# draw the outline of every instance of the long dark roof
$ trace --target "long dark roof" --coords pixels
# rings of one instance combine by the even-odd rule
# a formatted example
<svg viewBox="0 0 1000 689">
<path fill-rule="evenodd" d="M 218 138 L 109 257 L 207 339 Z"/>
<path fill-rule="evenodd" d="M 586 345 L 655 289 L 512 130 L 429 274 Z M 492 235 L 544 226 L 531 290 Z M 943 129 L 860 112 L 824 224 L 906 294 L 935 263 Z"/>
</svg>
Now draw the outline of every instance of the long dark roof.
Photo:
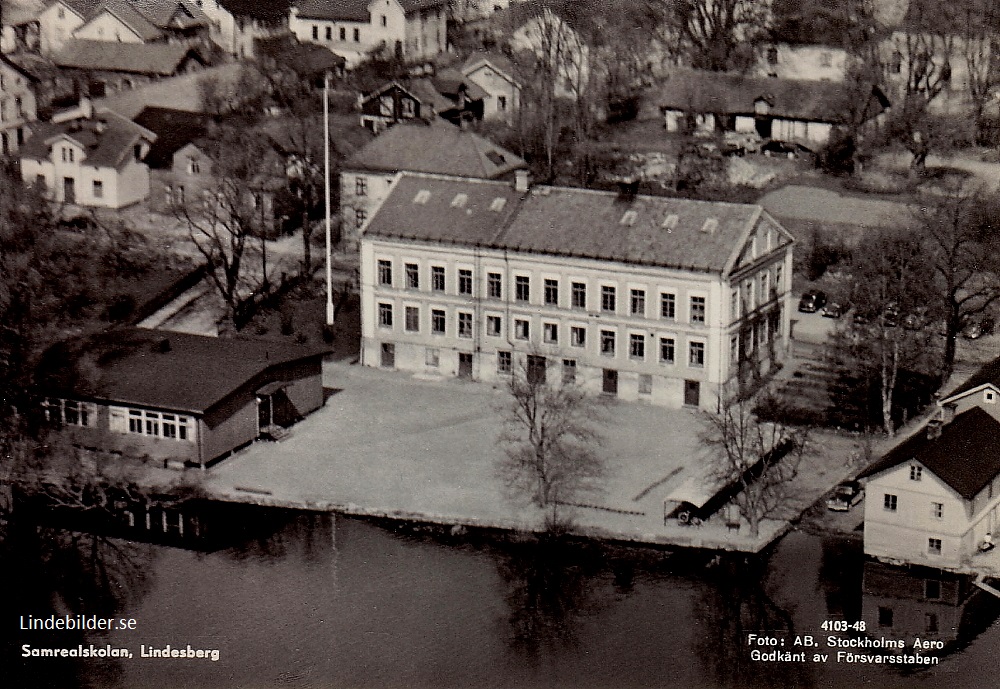
<svg viewBox="0 0 1000 689">
<path fill-rule="evenodd" d="M 203 64 L 205 61 L 196 47 L 182 43 L 133 43 L 76 39 L 69 39 L 62 49 L 52 60 L 60 67 L 87 70 L 108 71 L 157 76 L 173 76 L 189 57 Z"/>
<path fill-rule="evenodd" d="M 45 354 L 40 369 L 40 391 L 49 395 L 196 413 L 203 413 L 272 367 L 322 355 L 325 351 L 271 340 L 244 338 L 221 338 L 136 328 L 107 331 L 56 345 Z"/>
<path fill-rule="evenodd" d="M 134 118 L 134 122 L 156 134 L 157 137 L 143 161 L 152 169 L 170 167 L 174 153 L 184 146 L 205 135 L 213 117 L 204 113 L 193 113 L 187 111 L 156 107 L 146 107 L 139 115 Z"/>
<path fill-rule="evenodd" d="M 979 369 L 968 379 L 954 390 L 947 397 L 952 398 L 960 395 L 986 384 L 990 384 L 1000 389 L 1000 357 L 985 364 Z"/>
<path fill-rule="evenodd" d="M 221 6 L 236 17 L 246 17 L 268 21 L 276 21 L 287 18 L 290 7 L 294 3 L 290 0 L 219 0 Z"/>
<path fill-rule="evenodd" d="M 754 224 L 765 213 L 759 206 L 648 196 L 622 197 L 614 193 L 573 188 L 535 187 L 528 193 L 515 192 L 511 184 L 426 175 L 404 174 L 368 225 L 365 236 L 415 241 L 442 243 L 655 266 L 710 273 L 723 273 L 738 253 Z"/>
<path fill-rule="evenodd" d="M 1000 423 L 980 407 L 974 407 L 959 415 L 942 429 L 940 437 L 931 440 L 923 429 L 903 441 L 862 473 L 860 477 L 870 477 L 904 463 L 916 461 L 920 463 L 965 499 L 970 501 L 991 482 L 1000 472 Z"/>
</svg>

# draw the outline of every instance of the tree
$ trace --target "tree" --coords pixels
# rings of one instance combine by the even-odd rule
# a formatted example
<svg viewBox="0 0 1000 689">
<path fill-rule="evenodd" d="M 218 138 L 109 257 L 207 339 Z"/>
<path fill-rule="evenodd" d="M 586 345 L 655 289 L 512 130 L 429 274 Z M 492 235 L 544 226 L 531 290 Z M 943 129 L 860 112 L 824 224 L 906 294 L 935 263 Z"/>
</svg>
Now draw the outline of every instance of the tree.
<svg viewBox="0 0 1000 689">
<path fill-rule="evenodd" d="M 764 398 L 767 421 L 759 415 L 751 398 L 736 397 L 721 405 L 717 411 L 704 413 L 704 428 L 699 439 L 709 453 L 708 468 L 709 477 L 718 485 L 737 486 L 739 491 L 733 498 L 733 502 L 748 525 L 751 537 L 757 538 L 762 520 L 787 510 L 793 495 L 792 484 L 808 446 L 809 428 L 794 428 L 780 420 L 788 416 L 776 400 Z"/>
<path fill-rule="evenodd" d="M 608 475 L 605 461 L 597 450 L 603 440 L 596 427 L 602 422 L 598 399 L 588 396 L 577 384 L 565 381 L 557 383 L 547 381 L 544 373 L 529 363 L 512 373 L 508 386 L 510 398 L 504 412 L 504 426 L 499 440 L 508 447 L 497 466 L 497 473 L 509 491 L 518 496 L 529 496 L 532 502 L 547 512 L 545 521 L 550 529 L 565 528 L 566 522 L 558 508 L 588 495 L 599 494 L 603 489 L 602 480 Z"/>
<path fill-rule="evenodd" d="M 980 137 L 986 107 L 996 94 L 1000 81 L 1000 15 L 992 2 L 988 0 L 964 0 L 959 9 L 961 51 L 967 73 L 966 80 L 976 134 Z"/>
<path fill-rule="evenodd" d="M 253 254 L 252 244 L 256 238 L 264 242 L 263 191 L 259 191 L 267 181 L 269 171 L 264 163 L 272 152 L 267 142 L 250 130 L 229 126 L 220 126 L 204 141 L 205 151 L 212 164 L 212 183 L 200 199 L 186 199 L 175 204 L 174 211 L 187 225 L 190 238 L 209 266 L 209 277 L 217 289 L 226 307 L 228 319 L 234 321 L 253 291 L 269 282 L 264 268 L 258 275 L 252 274 L 245 263 Z"/>
<path fill-rule="evenodd" d="M 932 290 L 931 296 L 945 321 L 945 344 L 941 367 L 943 376 L 947 377 L 952 371 L 956 354 L 957 337 L 964 327 L 977 316 L 990 309 L 1000 296 L 1000 241 L 995 232 L 994 223 L 1000 208 L 1000 199 L 985 196 L 963 185 L 956 185 L 936 202 L 923 207 L 917 212 L 918 227 L 924 238 L 923 247 L 932 280 L 927 280 L 926 275 L 920 277 Z"/>
<path fill-rule="evenodd" d="M 716 71 L 743 70 L 752 65 L 755 59 L 755 47 L 765 38 L 770 20 L 767 4 L 755 0 L 680 0 L 668 3 L 665 20 L 675 27 L 683 48 L 688 52 L 691 66 L 697 69 Z"/>
</svg>

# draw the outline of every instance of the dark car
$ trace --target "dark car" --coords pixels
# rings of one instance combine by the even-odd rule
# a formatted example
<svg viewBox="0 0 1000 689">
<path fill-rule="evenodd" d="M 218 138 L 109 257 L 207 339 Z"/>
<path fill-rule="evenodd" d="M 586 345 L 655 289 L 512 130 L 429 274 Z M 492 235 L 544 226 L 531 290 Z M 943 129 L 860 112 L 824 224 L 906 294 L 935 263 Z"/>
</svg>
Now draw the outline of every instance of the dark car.
<svg viewBox="0 0 1000 689">
<path fill-rule="evenodd" d="M 779 156 L 791 158 L 795 158 L 812 153 L 809 149 L 797 143 L 781 141 L 772 139 L 768 141 L 761 147 L 761 151 L 767 156 Z"/>
<path fill-rule="evenodd" d="M 797 311 L 805 313 L 814 313 L 821 309 L 827 303 L 827 298 L 824 292 L 817 290 L 809 290 L 801 296 Z"/>
<path fill-rule="evenodd" d="M 857 504 L 864 498 L 864 490 L 860 482 L 851 480 L 842 482 L 835 487 L 831 496 L 826 503 L 828 509 L 834 511 L 848 511 Z"/>
<path fill-rule="evenodd" d="M 822 312 L 823 317 L 838 319 L 844 315 L 850 308 L 849 304 L 841 302 L 830 302 L 825 307 Z"/>
</svg>

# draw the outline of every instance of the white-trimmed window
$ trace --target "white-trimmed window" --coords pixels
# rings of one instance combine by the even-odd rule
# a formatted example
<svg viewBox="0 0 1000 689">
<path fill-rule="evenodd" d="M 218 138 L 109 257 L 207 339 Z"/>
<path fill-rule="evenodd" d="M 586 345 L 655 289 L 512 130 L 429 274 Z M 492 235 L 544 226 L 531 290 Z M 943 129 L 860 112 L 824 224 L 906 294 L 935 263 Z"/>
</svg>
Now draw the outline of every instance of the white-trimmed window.
<svg viewBox="0 0 1000 689">
<path fill-rule="evenodd" d="M 492 315 L 486 315 L 486 335 L 498 337 L 501 335 L 502 327 L 502 320 L 500 316 Z"/>
<path fill-rule="evenodd" d="M 156 437 L 180 441 L 194 441 L 194 420 L 190 417 L 171 413 L 113 407 L 110 410 L 110 430 L 121 433 L 126 433 Z"/>
<path fill-rule="evenodd" d="M 643 317 L 645 316 L 645 305 L 646 301 L 645 294 L 645 290 L 639 289 L 631 289 L 630 294 L 630 311 L 631 315 Z"/>
<path fill-rule="evenodd" d="M 406 287 L 409 289 L 419 289 L 419 268 L 418 264 L 412 263 L 405 263 L 405 275 Z"/>
<path fill-rule="evenodd" d="M 473 277 L 471 269 L 458 269 L 458 294 L 463 295 L 473 295 Z"/>
<path fill-rule="evenodd" d="M 675 339 L 671 337 L 660 337 L 660 362 L 667 364 L 674 364 L 676 357 L 676 348 Z"/>
<path fill-rule="evenodd" d="M 42 402 L 43 411 L 45 419 L 50 422 L 74 426 L 91 427 L 96 426 L 97 408 L 96 404 L 57 398 L 44 398 Z"/>
<path fill-rule="evenodd" d="M 442 292 L 446 291 L 446 281 L 445 268 L 442 266 L 431 266 L 431 287 L 433 291 L 438 291 Z"/>
<path fill-rule="evenodd" d="M 522 340 L 528 340 L 530 335 L 530 326 L 528 320 L 519 319 L 515 319 L 514 324 L 514 333 L 515 339 Z"/>
<path fill-rule="evenodd" d="M 510 374 L 512 371 L 512 353 L 509 351 L 497 351 L 497 370 L 498 374 Z"/>
<path fill-rule="evenodd" d="M 629 349 L 630 358 L 637 360 L 645 360 L 645 335 L 641 334 L 633 333 L 630 334 Z"/>
<path fill-rule="evenodd" d="M 444 310 L 434 309 L 432 312 L 432 333 L 443 335 L 446 333 L 446 313 Z"/>
<path fill-rule="evenodd" d="M 355 196 L 366 196 L 368 191 L 367 180 L 364 176 L 360 176 L 355 179 L 356 190 L 355 188 Z"/>
<path fill-rule="evenodd" d="M 606 285 L 601 285 L 601 311 L 612 313 L 616 311 L 617 302 L 616 295 L 616 289 L 614 286 Z"/>
<path fill-rule="evenodd" d="M 544 288 L 543 293 L 544 304 L 549 305 L 558 306 L 559 300 L 559 285 L 558 280 L 546 278 L 543 284 Z"/>
<path fill-rule="evenodd" d="M 652 395 L 652 387 L 653 383 L 651 374 L 640 374 L 638 381 L 638 393 L 641 395 Z"/>
<path fill-rule="evenodd" d="M 669 320 L 676 320 L 676 295 L 672 293 L 661 293 L 660 297 L 661 314 L 661 318 Z"/>
<path fill-rule="evenodd" d="M 393 308 L 392 304 L 386 303 L 379 303 L 378 307 L 379 315 L 379 327 L 390 329 L 393 327 Z"/>
<path fill-rule="evenodd" d="M 909 475 L 911 481 L 922 481 L 922 467 L 918 465 L 911 465 L 909 469 Z"/>
<path fill-rule="evenodd" d="M 530 278 L 527 276 L 520 275 L 515 277 L 515 299 L 520 302 L 528 302 L 530 299 Z"/>
<path fill-rule="evenodd" d="M 691 296 L 690 301 L 690 322 L 693 323 L 704 324 L 706 321 L 706 298 L 703 296 Z"/>
<path fill-rule="evenodd" d="M 572 326 L 570 329 L 570 344 L 574 347 L 586 347 L 586 328 L 579 326 Z"/>
<path fill-rule="evenodd" d="M 694 368 L 702 368 L 705 364 L 705 342 L 693 341 L 688 344 L 689 351 L 688 366 Z"/>
<path fill-rule="evenodd" d="M 931 516 L 936 519 L 943 519 L 943 503 L 937 502 L 931 502 Z"/>
<path fill-rule="evenodd" d="M 104 188 L 103 181 L 99 180 L 93 180 L 93 187 L 92 192 L 94 198 L 104 198 Z"/>
<path fill-rule="evenodd" d="M 582 282 L 571 282 L 571 293 L 572 307 L 576 309 L 587 309 L 587 290 L 586 283 Z"/>
<path fill-rule="evenodd" d="M 989 404 L 996 404 L 996 394 L 992 391 L 988 390 L 984 392 L 984 401 Z"/>
<path fill-rule="evenodd" d="M 425 365 L 429 367 L 435 368 L 439 367 L 440 361 L 440 356 L 438 348 L 427 348 L 425 351 Z"/>
<path fill-rule="evenodd" d="M 488 297 L 494 299 L 502 299 L 502 273 L 490 272 L 487 276 Z"/>
<path fill-rule="evenodd" d="M 406 306 L 404 313 L 404 327 L 407 332 L 419 332 L 420 327 L 419 326 L 420 318 L 419 307 L 413 306 Z"/>
<path fill-rule="evenodd" d="M 457 314 L 458 332 L 458 336 L 461 338 L 472 338 L 473 334 L 473 314 L 468 312 L 460 312 Z"/>
<path fill-rule="evenodd" d="M 928 538 L 928 554 L 938 556 L 942 554 L 942 540 L 938 538 Z"/>
<path fill-rule="evenodd" d="M 883 506 L 885 511 L 896 512 L 898 507 L 898 496 L 894 494 L 888 494 L 884 494 Z"/>
<path fill-rule="evenodd" d="M 614 357 L 616 348 L 616 335 L 615 331 L 609 330 L 601 330 L 601 342 L 600 346 L 602 356 Z"/>
<path fill-rule="evenodd" d="M 558 338 L 559 327 L 557 323 L 545 322 L 547 323 L 543 323 L 543 342 L 550 344 L 554 344 L 558 343 L 559 337 Z"/>
<path fill-rule="evenodd" d="M 392 261 L 384 259 L 379 259 L 377 262 L 377 271 L 378 283 L 379 285 L 390 286 L 392 285 Z"/>
</svg>

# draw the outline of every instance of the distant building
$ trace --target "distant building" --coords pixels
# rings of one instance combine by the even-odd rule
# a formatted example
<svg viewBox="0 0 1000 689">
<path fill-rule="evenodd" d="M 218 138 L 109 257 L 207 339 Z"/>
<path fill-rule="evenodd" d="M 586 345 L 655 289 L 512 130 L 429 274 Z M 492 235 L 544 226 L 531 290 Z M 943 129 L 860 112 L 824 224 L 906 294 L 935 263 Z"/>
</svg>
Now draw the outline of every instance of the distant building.
<svg viewBox="0 0 1000 689">
<path fill-rule="evenodd" d="M 257 58 L 257 40 L 283 36 L 289 34 L 289 11 L 292 4 L 290 0 L 270 0 L 263 2 L 256 0 L 197 0 L 199 7 L 212 21 L 210 35 L 213 41 L 230 55 L 240 58 Z"/>
<path fill-rule="evenodd" d="M 761 207 L 542 186 L 528 189 L 526 173 L 518 172 L 515 183 L 403 173 L 361 237 L 362 364 L 414 372 L 500 382 L 522 365 L 530 375 L 577 381 L 590 391 L 669 406 L 713 409 L 732 383 L 756 384 L 774 370 L 788 350 L 792 238 Z"/>
<path fill-rule="evenodd" d="M 92 207 L 122 208 L 144 200 L 149 194 L 149 170 L 143 160 L 155 138 L 153 133 L 113 112 L 102 108 L 95 109 L 89 101 L 84 101 L 78 109 L 52 117 L 52 122 L 40 124 L 20 152 L 22 176 L 26 183 L 43 183 L 53 201 Z"/>
<path fill-rule="evenodd" d="M 51 58 L 60 70 L 77 84 L 78 91 L 93 98 L 99 98 L 141 87 L 149 82 L 199 71 L 206 66 L 207 61 L 199 47 L 181 43 L 160 43 L 148 44 L 71 39 L 65 42 L 63 48 Z"/>
<path fill-rule="evenodd" d="M 765 45 L 761 52 L 761 58 L 757 63 L 754 70 L 757 76 L 783 79 L 843 82 L 847 74 L 852 59 L 844 48 L 826 45 L 799 44 L 776 42 Z"/>
<path fill-rule="evenodd" d="M 424 120 L 429 121 L 438 117 L 456 125 L 483 119 L 485 101 L 488 97 L 487 93 L 455 69 L 443 69 L 432 77 L 411 79 L 404 82 L 393 81 L 359 98 L 360 122 L 375 134 L 399 122 Z"/>
<path fill-rule="evenodd" d="M 260 437 L 279 435 L 277 428 L 286 427 L 324 404 L 321 371 L 323 351 L 269 340 L 242 338 L 221 338 L 133 328 L 111 330 L 56 345 L 45 356 L 39 368 L 38 394 L 45 418 L 58 426 L 77 446 L 163 463 L 204 466 Z"/>
<path fill-rule="evenodd" d="M 34 90 L 36 79 L 28 72 L 4 56 L 0 54 L 0 155 L 5 156 L 17 152 L 30 135 L 29 123 L 37 119 L 36 102 Z"/>
<path fill-rule="evenodd" d="M 512 61 L 505 56 L 494 53 L 476 52 L 468 57 L 461 66 L 461 72 L 467 79 L 485 92 L 483 118 L 487 120 L 500 120 L 510 124 L 520 106 L 521 85 L 515 77 L 515 70 Z"/>
<path fill-rule="evenodd" d="M 291 9 L 289 27 L 300 41 L 320 44 L 345 58 L 349 69 L 373 54 L 378 52 L 412 62 L 430 59 L 447 50 L 447 0 L 370 0 L 303 0 Z"/>
<path fill-rule="evenodd" d="M 708 134 L 730 131 L 753 134 L 765 139 L 800 143 L 813 150 L 827 142 L 834 127 L 847 124 L 851 106 L 864 111 L 867 120 L 875 120 L 890 104 L 877 86 L 872 86 L 867 105 L 849 103 L 850 91 L 843 83 L 745 76 L 737 74 L 679 70 L 673 72 L 654 97 L 663 113 L 667 131 L 689 131 Z"/>
<path fill-rule="evenodd" d="M 454 175 L 474 179 L 513 179 L 515 170 L 527 168 L 527 163 L 515 154 L 470 131 L 459 128 L 440 119 L 426 124 L 399 124 L 378 136 L 346 160 L 341 166 L 340 179 L 341 190 L 342 238 L 349 246 L 356 247 L 358 238 L 393 186 L 397 173 L 404 171 Z"/>
</svg>

